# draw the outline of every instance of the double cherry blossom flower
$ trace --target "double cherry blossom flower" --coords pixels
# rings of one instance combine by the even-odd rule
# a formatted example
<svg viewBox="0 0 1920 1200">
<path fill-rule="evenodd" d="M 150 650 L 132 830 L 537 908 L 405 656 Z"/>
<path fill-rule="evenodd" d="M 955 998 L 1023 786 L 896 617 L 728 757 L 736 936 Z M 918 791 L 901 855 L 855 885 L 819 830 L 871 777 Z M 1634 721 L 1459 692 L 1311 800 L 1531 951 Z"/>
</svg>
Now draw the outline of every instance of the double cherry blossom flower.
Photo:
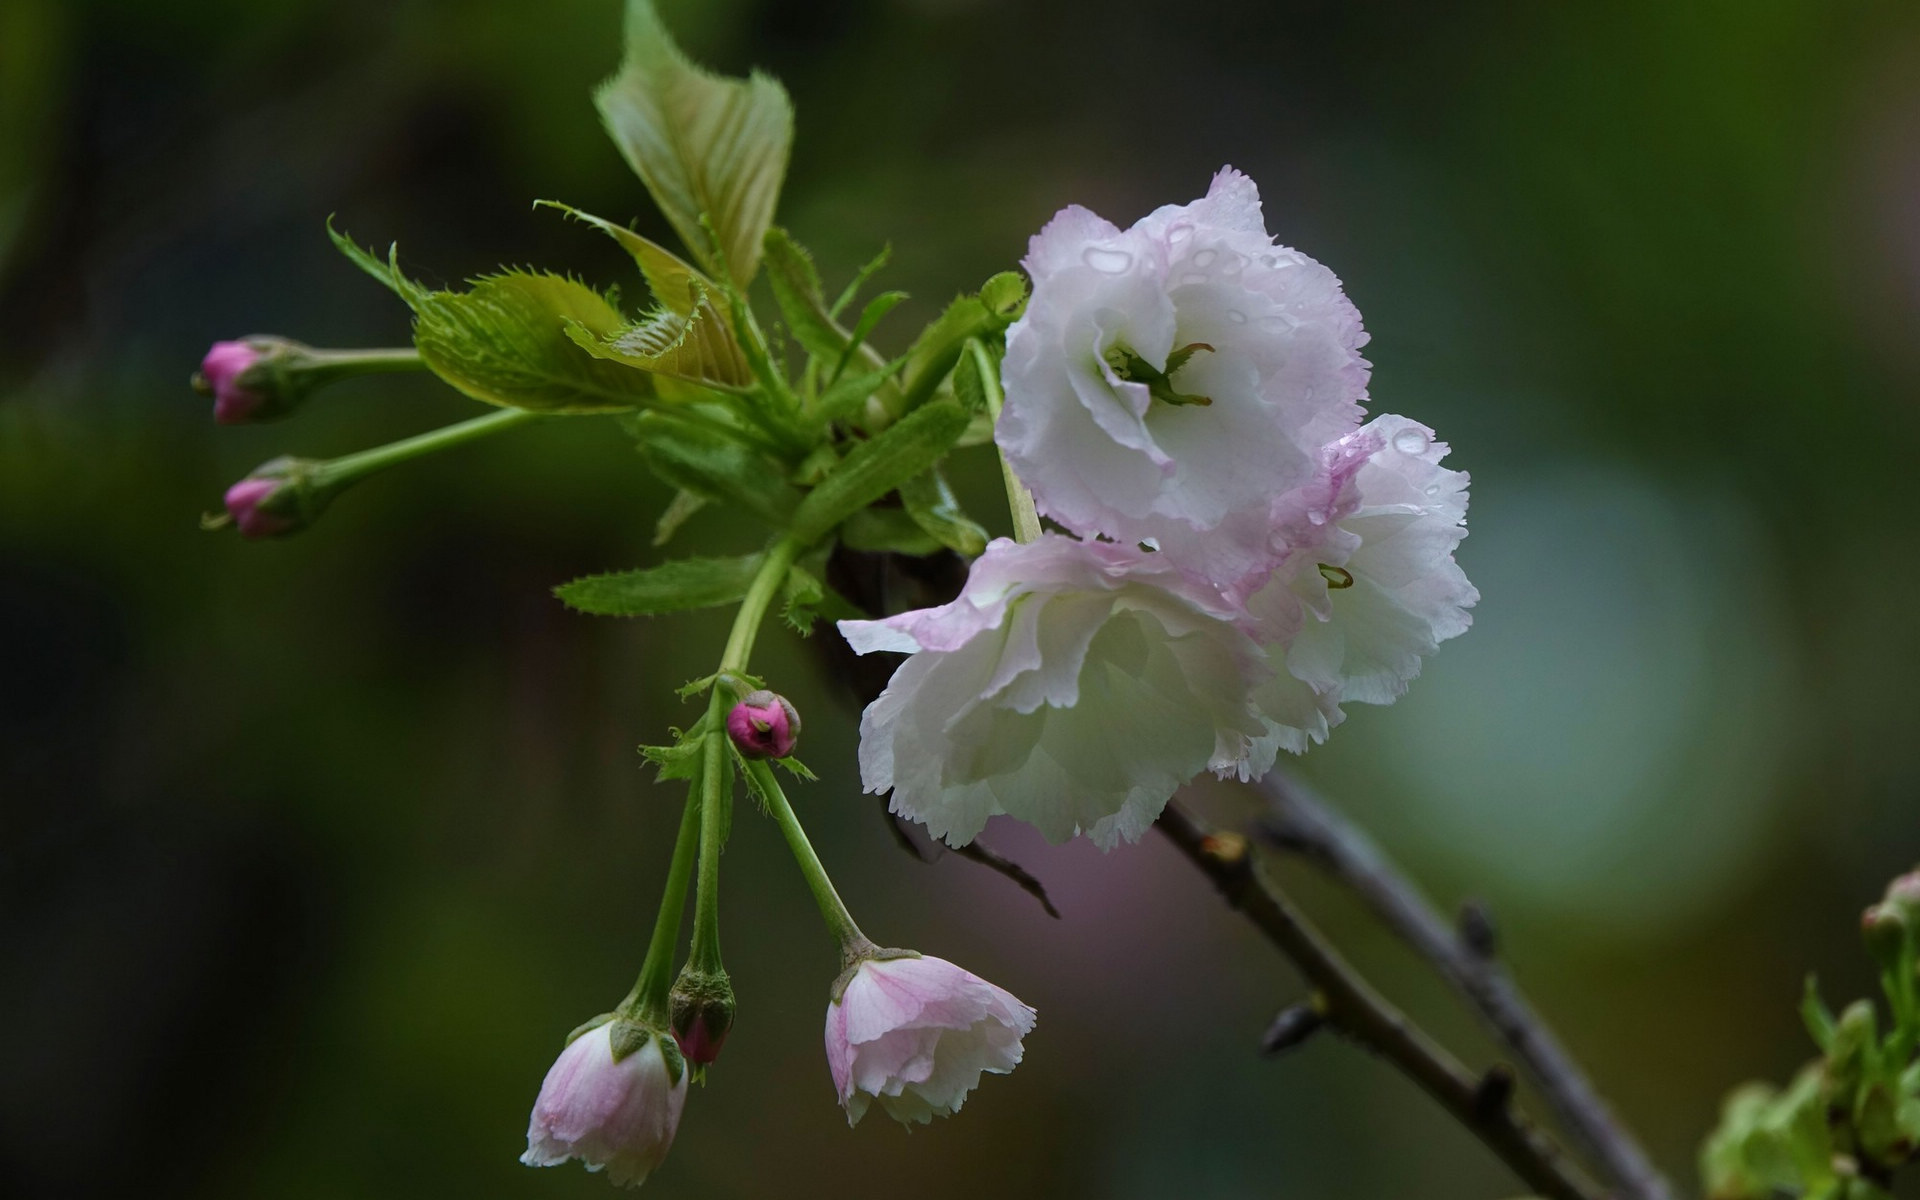
<svg viewBox="0 0 1920 1200">
<path fill-rule="evenodd" d="M 1177 788 L 1204 770 L 1245 779 L 1267 773 L 1280 749 L 1301 753 L 1342 719 L 1342 702 L 1391 703 L 1442 641 L 1466 630 L 1477 594 L 1452 557 L 1464 533 L 1467 475 L 1438 465 L 1448 449 L 1418 422 L 1386 415 L 1362 425 L 1368 375 L 1360 317 L 1329 270 L 1268 236 L 1254 183 L 1227 167 L 1198 202 L 1161 208 L 1124 231 L 1078 206 L 1061 211 L 1032 241 L 1024 264 L 1035 285 L 1026 314 L 1009 330 L 997 443 L 1042 512 L 1071 534 L 989 546 L 953 604 L 840 626 L 856 650 L 913 654 L 862 719 L 863 785 L 956 846 L 970 841 L 996 813 L 1028 820 L 1055 842 L 1083 833 L 1103 848 L 1140 838 Z"/>
</svg>

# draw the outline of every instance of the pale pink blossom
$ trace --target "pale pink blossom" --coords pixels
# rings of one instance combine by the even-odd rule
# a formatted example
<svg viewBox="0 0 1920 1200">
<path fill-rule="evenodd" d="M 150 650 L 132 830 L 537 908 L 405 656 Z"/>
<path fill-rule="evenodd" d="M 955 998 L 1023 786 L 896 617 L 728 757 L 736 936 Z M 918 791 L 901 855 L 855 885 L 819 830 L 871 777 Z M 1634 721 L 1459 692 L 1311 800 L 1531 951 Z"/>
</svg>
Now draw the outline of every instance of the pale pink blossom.
<svg viewBox="0 0 1920 1200">
<path fill-rule="evenodd" d="M 1245 175 L 1225 167 L 1201 201 L 1160 208 L 1125 231 L 1077 205 L 1061 211 L 1031 242 L 1025 265 L 1035 287 L 1025 314 L 1009 331 L 1003 375 L 1007 397 L 995 438 L 1045 514 L 1077 534 L 1156 544 L 1178 564 L 1225 585 L 1268 569 L 1268 510 L 1273 498 L 1312 479 L 1317 448 L 1358 424 L 1368 376 L 1361 321 L 1331 271 L 1295 251 L 1275 245 L 1265 229 L 1257 188 Z"/>
<path fill-rule="evenodd" d="M 1266 772 L 1280 747 L 1296 749 L 1323 737 L 1332 708 L 1307 684 L 1274 671 L 1238 613 L 1216 590 L 1179 570 L 1161 553 L 1049 534 L 1027 545 L 997 539 L 973 565 L 961 596 L 949 604 L 874 621 L 845 621 L 839 626 L 857 652 L 896 651 L 913 654 L 862 717 L 860 758 L 863 783 L 870 792 L 892 792 L 891 808 L 956 846 L 970 842 L 995 814 L 1009 814 L 1034 825 L 1054 843 L 1083 833 L 1104 849 L 1143 836 L 1176 789 L 1204 770 L 1250 777 Z"/>
<path fill-rule="evenodd" d="M 907 1125 L 958 1112 L 984 1073 L 1007 1074 L 1023 1059 L 1022 1039 L 1034 1028 L 1036 1013 L 1012 994 L 943 959 L 882 950 L 881 957 L 863 959 L 841 982 L 826 1014 L 825 1048 L 835 1087 L 850 1124 L 856 1124 L 876 1100 L 888 1115 Z"/>
<path fill-rule="evenodd" d="M 531 1115 L 527 1149 L 520 1161 L 531 1166 L 552 1166 L 577 1158 L 591 1171 L 605 1170 L 613 1184 L 638 1187 L 666 1157 L 675 1135 L 687 1094 L 688 1068 L 671 1034 L 616 1018 L 574 1037 L 547 1073 Z"/>
<path fill-rule="evenodd" d="M 1288 674 L 1341 701 L 1386 704 L 1403 694 L 1441 642 L 1467 631 L 1478 593 L 1454 559 L 1454 550 L 1464 537 L 1469 476 L 1438 465 L 1449 449 L 1429 428 L 1405 417 L 1384 415 L 1324 448 L 1314 482 L 1281 498 L 1274 506 L 1274 544 L 1286 557 L 1269 582 L 1247 602 L 1257 637 L 1276 651 L 1282 646 Z"/>
</svg>

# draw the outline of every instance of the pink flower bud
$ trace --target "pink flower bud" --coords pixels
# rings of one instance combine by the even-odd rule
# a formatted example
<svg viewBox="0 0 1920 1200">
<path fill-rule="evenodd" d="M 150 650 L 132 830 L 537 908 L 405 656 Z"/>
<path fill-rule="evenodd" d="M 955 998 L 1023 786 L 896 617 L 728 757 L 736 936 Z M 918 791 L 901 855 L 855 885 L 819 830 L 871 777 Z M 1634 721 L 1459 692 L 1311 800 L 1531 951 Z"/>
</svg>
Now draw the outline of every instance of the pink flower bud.
<svg viewBox="0 0 1920 1200">
<path fill-rule="evenodd" d="M 214 419 L 221 424 L 239 424 L 251 421 L 266 399 L 263 393 L 243 385 L 240 379 L 260 361 L 261 355 L 253 346 L 241 341 L 215 342 L 203 359 L 196 385 L 214 397 Z"/>
<path fill-rule="evenodd" d="M 242 535 L 254 539 L 279 535 L 293 530 L 296 523 L 290 516 L 264 510 L 261 505 L 282 486 L 282 481 L 270 478 L 250 477 L 232 485 L 225 494 L 225 507 Z"/>
<path fill-rule="evenodd" d="M 618 1017 L 579 1035 L 564 1049 L 546 1076 L 530 1118 L 527 1149 L 520 1161 L 531 1166 L 552 1166 L 577 1158 L 591 1171 L 604 1170 L 616 1185 L 638 1186 L 665 1158 L 673 1142 L 686 1097 L 689 1072 L 671 1035 Z"/>
<path fill-rule="evenodd" d="M 857 1123 L 874 1101 L 901 1124 L 922 1123 L 957 1111 L 984 1073 L 1008 1074 L 1023 1058 L 1023 1038 L 1034 1026 L 1036 1012 L 1008 992 L 943 959 L 914 955 L 865 959 L 840 980 L 826 1019 L 826 1052 L 835 1087 L 851 1124 Z"/>
<path fill-rule="evenodd" d="M 763 689 L 747 694 L 728 714 L 726 723 L 729 736 L 742 754 L 749 758 L 784 758 L 791 754 L 801 730 L 801 720 L 791 703 L 778 694 Z"/>
</svg>

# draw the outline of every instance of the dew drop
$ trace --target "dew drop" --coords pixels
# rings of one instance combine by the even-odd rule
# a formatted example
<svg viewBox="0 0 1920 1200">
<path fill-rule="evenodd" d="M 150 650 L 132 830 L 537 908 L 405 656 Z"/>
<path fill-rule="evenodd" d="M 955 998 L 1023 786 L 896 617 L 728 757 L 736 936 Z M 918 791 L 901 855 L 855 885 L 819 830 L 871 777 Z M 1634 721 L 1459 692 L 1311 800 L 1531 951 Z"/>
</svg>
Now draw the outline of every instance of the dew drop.
<svg viewBox="0 0 1920 1200">
<path fill-rule="evenodd" d="M 1204 269 L 1210 266 L 1218 256 L 1216 251 L 1212 249 L 1205 249 L 1196 254 L 1193 259 L 1194 266 Z"/>
<path fill-rule="evenodd" d="M 1169 242 L 1177 244 L 1182 242 L 1192 235 L 1193 228 L 1190 224 L 1182 223 L 1170 228 L 1168 232 Z"/>
<path fill-rule="evenodd" d="M 1393 447 L 1405 455 L 1418 455 L 1424 453 L 1428 446 L 1428 440 L 1425 434 L 1415 429 L 1404 429 L 1393 436 Z"/>
<path fill-rule="evenodd" d="M 1231 309 L 1226 314 L 1227 318 L 1231 323 L 1243 325 L 1247 323 L 1248 319 L 1245 313 L 1236 309 Z"/>
<path fill-rule="evenodd" d="M 1109 274 L 1119 274 L 1130 268 L 1133 262 L 1133 256 L 1126 251 L 1109 249 L 1098 247 L 1090 247 L 1083 253 L 1083 259 L 1087 265 L 1098 271 Z"/>
<path fill-rule="evenodd" d="M 1437 483 L 1428 486 L 1425 490 L 1428 496 L 1438 496 L 1441 492 L 1441 486 Z"/>
<path fill-rule="evenodd" d="M 1327 519 L 1327 514 L 1324 510 L 1318 509 L 1313 509 L 1308 511 L 1306 515 L 1310 524 L 1317 526 L 1324 525 Z"/>
<path fill-rule="evenodd" d="M 1263 266 L 1270 269 L 1278 267 L 1280 260 L 1277 255 L 1270 254 L 1261 256 L 1260 261 Z"/>
</svg>

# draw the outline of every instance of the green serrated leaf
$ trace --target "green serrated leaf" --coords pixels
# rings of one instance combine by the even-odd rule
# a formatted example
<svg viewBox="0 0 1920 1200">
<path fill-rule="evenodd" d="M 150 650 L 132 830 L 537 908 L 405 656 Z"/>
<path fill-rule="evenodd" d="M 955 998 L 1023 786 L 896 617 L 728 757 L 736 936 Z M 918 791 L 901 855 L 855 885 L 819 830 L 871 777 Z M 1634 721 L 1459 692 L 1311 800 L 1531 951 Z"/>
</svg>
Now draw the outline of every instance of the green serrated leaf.
<svg viewBox="0 0 1920 1200">
<path fill-rule="evenodd" d="M 607 335 L 598 335 L 577 322 L 568 322 L 566 334 L 576 345 L 594 357 L 692 383 L 729 389 L 744 388 L 753 382 L 753 370 L 728 326 L 704 300 L 699 301 L 692 316 L 683 316 L 669 309 L 660 309 Z"/>
<path fill-rule="evenodd" d="M 547 273 L 511 271 L 476 279 L 467 292 L 432 291 L 406 278 L 397 265 L 397 248 L 385 264 L 330 228 L 332 239 L 352 260 L 395 291 L 415 311 L 414 340 L 424 363 L 447 383 L 474 399 L 501 406 L 556 413 L 591 413 L 623 410 L 655 400 L 658 394 L 648 377 L 597 359 L 574 344 L 568 332 L 574 326 L 604 338 L 621 328 L 625 320 L 606 296 L 576 281 Z"/>
<path fill-rule="evenodd" d="M 657 303 L 682 316 L 692 316 L 698 301 L 718 295 L 718 288 L 711 279 L 674 253 L 632 230 L 557 201 L 538 200 L 534 206 L 555 209 L 571 219 L 590 225 L 609 235 L 634 259 Z"/>
<path fill-rule="evenodd" d="M 715 503 L 741 509 L 772 525 L 783 526 L 802 501 L 798 491 L 785 482 L 786 468 L 738 438 L 704 425 L 691 424 L 669 411 L 641 413 L 626 424 L 648 469 L 665 482 Z"/>
<path fill-rule="evenodd" d="M 652 745 L 640 747 L 640 752 L 646 761 L 657 768 L 656 780 L 660 782 L 675 780 L 692 780 L 697 776 L 700 764 L 700 743 L 696 741 L 691 743 L 682 742 L 664 746 Z"/>
<path fill-rule="evenodd" d="M 785 770 L 796 778 L 808 782 L 814 782 L 818 781 L 818 776 L 802 762 L 795 757 L 790 755 L 785 758 L 773 760 L 775 764 Z"/>
<path fill-rule="evenodd" d="M 595 100 L 609 134 L 695 257 L 713 271 L 723 259 L 742 287 L 753 277 L 760 259 L 762 238 L 772 219 L 790 153 L 793 133 L 792 105 L 780 83 L 757 71 L 745 80 L 721 77 L 692 64 L 673 41 L 650 0 L 629 0 L 626 12 L 626 54 L 621 71 L 597 90 Z M 701 228 L 702 215 L 708 216 L 719 244 L 715 248 Z"/>
<path fill-rule="evenodd" d="M 966 515 L 938 467 L 901 484 L 898 489 L 904 509 L 915 525 L 940 544 L 968 558 L 978 557 L 989 542 L 986 530 Z"/>
<path fill-rule="evenodd" d="M 656 547 L 665 546 L 686 521 L 708 503 L 705 498 L 696 493 L 685 490 L 677 490 L 672 500 L 656 522 L 651 544 Z"/>
<path fill-rule="evenodd" d="M 571 608 L 588 614 L 615 616 L 645 616 L 730 603 L 744 597 L 762 557 L 758 554 L 731 558 L 693 558 L 670 561 L 653 567 L 586 577 L 555 587 L 555 595 Z"/>
<path fill-rule="evenodd" d="M 811 573 L 796 564 L 790 568 L 782 588 L 782 616 L 787 625 L 802 636 L 809 635 L 818 616 L 817 608 L 825 596 L 825 585 Z"/>
<path fill-rule="evenodd" d="M 768 229 L 764 242 L 765 258 L 769 283 L 787 326 L 793 336 L 815 361 L 824 366 L 838 361 L 850 339 L 847 331 L 841 329 L 827 310 L 817 269 L 810 255 L 784 230 L 777 226 Z"/>
<path fill-rule="evenodd" d="M 942 401 L 923 406 L 873 438 L 854 448 L 828 477 L 807 496 L 793 516 L 792 533 L 803 545 L 818 541 L 845 519 L 897 488 L 902 483 L 932 468 L 967 428 L 970 416 L 956 403 Z"/>
</svg>

